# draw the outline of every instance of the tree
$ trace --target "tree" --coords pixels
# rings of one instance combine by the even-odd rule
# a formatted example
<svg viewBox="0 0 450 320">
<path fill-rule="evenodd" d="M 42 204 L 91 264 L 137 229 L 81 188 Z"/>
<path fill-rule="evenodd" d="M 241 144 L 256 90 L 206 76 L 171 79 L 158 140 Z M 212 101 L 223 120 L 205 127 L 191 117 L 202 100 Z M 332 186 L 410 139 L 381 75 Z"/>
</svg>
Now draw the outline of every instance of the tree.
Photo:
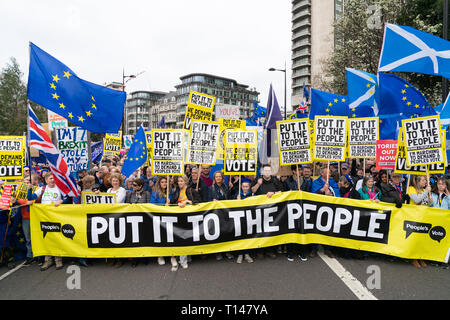
<svg viewBox="0 0 450 320">
<path fill-rule="evenodd" d="M 344 15 L 334 23 L 335 47 L 331 57 L 325 63 L 325 77 L 321 79 L 321 89 L 335 93 L 345 95 L 347 91 L 345 66 L 376 74 L 382 45 L 385 23 L 390 23 L 402 25 L 408 25 L 414 28 L 440 36 L 442 36 L 442 16 L 443 0 L 376 0 L 365 1 L 357 0 L 346 0 Z M 396 73 L 401 77 L 410 82 L 426 96 L 431 105 L 436 105 L 442 103 L 442 78 L 433 76 L 414 73 Z"/>
<path fill-rule="evenodd" d="M 19 65 L 13 56 L 0 74 L 0 134 L 5 135 L 23 135 L 27 130 L 27 91 L 26 84 L 22 81 L 23 74 L 20 69 Z M 33 109 L 41 121 L 46 119 L 46 110 L 39 106 L 33 106 Z"/>
</svg>

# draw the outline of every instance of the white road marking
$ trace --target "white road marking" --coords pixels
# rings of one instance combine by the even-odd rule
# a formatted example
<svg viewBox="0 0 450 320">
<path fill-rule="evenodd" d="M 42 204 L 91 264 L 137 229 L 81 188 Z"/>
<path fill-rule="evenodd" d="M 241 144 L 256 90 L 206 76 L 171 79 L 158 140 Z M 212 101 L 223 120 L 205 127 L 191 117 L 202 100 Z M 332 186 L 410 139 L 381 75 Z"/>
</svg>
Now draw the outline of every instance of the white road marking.
<svg viewBox="0 0 450 320">
<path fill-rule="evenodd" d="M 378 300 L 364 285 L 342 266 L 337 259 L 328 257 L 327 255 L 319 251 L 318 254 L 321 258 L 334 272 L 344 283 L 357 297 L 360 300 Z"/>
<path fill-rule="evenodd" d="M 21 268 L 25 262 L 22 263 L 13 269 L 0 276 L 0 281 L 4 279 Z"/>
</svg>

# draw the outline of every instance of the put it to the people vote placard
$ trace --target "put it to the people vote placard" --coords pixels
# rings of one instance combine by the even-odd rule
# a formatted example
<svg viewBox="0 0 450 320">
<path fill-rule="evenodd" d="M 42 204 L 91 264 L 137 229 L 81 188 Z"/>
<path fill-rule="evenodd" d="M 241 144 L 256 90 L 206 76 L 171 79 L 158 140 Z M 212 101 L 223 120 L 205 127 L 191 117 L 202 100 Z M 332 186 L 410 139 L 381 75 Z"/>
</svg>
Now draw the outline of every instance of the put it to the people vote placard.
<svg viewBox="0 0 450 320">
<path fill-rule="evenodd" d="M 406 153 L 407 165 L 409 166 L 426 165 L 440 163 L 444 162 L 444 153 L 442 147 L 442 142 L 440 121 L 440 117 L 438 116 L 433 116 L 409 119 L 402 120 L 402 127 Z"/>
<path fill-rule="evenodd" d="M 216 161 L 216 154 L 220 129 L 220 125 L 218 122 L 200 121 L 192 121 L 191 130 L 189 136 L 187 158 L 186 163 L 205 165 L 215 165 Z"/>
<path fill-rule="evenodd" d="M 26 164 L 26 138 L 23 136 L 0 136 L 0 180 L 15 179 L 23 179 L 23 168 Z"/>
<path fill-rule="evenodd" d="M 347 128 L 347 124 L 348 118 L 340 116 L 316 116 L 314 126 L 314 160 L 321 161 L 344 161 L 346 152 Z"/>
<path fill-rule="evenodd" d="M 184 175 L 184 130 L 162 129 L 152 129 L 152 155 L 151 159 L 152 175 Z"/>
<path fill-rule="evenodd" d="M 280 166 L 286 165 L 303 164 L 312 162 L 310 139 L 309 119 L 298 119 L 294 120 L 277 121 L 278 142 L 280 157 Z"/>
<path fill-rule="evenodd" d="M 204 94 L 199 92 L 191 91 L 189 97 L 188 103 L 186 109 L 185 118 L 184 120 L 183 129 L 189 131 L 191 127 L 192 121 L 196 120 L 205 121 L 211 121 L 212 119 L 215 101 L 215 97 Z"/>
<path fill-rule="evenodd" d="M 378 117 L 373 117 L 369 118 L 348 118 L 348 148 L 350 158 L 376 158 L 377 144 L 377 140 L 379 140 L 379 121 Z"/>
<path fill-rule="evenodd" d="M 225 134 L 225 146 L 224 175 L 256 175 L 257 167 L 257 130 L 227 130 Z"/>
</svg>

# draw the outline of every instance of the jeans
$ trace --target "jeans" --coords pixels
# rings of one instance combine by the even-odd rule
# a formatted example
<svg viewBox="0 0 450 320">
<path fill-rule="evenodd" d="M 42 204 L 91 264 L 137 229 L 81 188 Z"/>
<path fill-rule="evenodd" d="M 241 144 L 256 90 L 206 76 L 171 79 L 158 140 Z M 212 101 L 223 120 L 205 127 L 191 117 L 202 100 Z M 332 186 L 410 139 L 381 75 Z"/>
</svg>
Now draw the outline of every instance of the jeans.
<svg viewBox="0 0 450 320">
<path fill-rule="evenodd" d="M 26 256 L 28 258 L 33 258 L 33 255 L 31 243 L 30 222 L 30 220 L 24 219 L 22 219 L 22 226 L 24 235 L 26 242 L 27 253 Z"/>
</svg>

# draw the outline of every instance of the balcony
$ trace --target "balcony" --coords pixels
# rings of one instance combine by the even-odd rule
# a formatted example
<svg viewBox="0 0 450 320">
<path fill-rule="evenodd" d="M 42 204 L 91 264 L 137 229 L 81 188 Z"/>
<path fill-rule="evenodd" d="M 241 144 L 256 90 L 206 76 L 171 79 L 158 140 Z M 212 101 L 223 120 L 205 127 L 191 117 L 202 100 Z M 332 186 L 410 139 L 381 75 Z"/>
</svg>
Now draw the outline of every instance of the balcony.
<svg viewBox="0 0 450 320">
<path fill-rule="evenodd" d="M 293 22 L 300 18 L 307 17 L 311 16 L 311 12 L 309 8 L 300 11 L 294 14 L 292 18 L 292 22 Z"/>
</svg>

